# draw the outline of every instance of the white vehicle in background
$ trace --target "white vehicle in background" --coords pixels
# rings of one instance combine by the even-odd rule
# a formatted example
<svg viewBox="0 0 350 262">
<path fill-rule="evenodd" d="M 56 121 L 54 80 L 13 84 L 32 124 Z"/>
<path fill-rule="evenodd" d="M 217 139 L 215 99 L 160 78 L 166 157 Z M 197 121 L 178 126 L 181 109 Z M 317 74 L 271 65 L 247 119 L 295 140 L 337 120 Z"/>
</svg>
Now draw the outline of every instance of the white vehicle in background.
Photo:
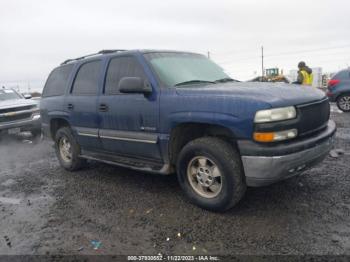
<svg viewBox="0 0 350 262">
<path fill-rule="evenodd" d="M 34 138 L 41 136 L 41 122 L 39 108 L 39 101 L 30 100 L 31 96 L 29 95 L 24 96 L 12 89 L 4 88 L 0 88 L 0 136 L 7 134 L 11 135 L 16 134 L 25 131 L 30 131 Z"/>
</svg>

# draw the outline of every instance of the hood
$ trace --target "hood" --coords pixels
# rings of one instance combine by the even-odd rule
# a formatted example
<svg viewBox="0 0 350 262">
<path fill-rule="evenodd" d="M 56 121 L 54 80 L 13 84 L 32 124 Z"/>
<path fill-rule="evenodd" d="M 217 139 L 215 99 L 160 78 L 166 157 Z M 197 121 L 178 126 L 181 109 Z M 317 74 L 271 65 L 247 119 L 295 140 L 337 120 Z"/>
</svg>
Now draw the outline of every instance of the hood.
<svg viewBox="0 0 350 262">
<path fill-rule="evenodd" d="M 23 99 L 14 99 L 10 100 L 0 101 L 0 109 L 14 108 L 23 106 L 34 105 L 38 105 L 38 103 L 39 102 L 28 99 L 29 100 Z"/>
<path fill-rule="evenodd" d="M 281 107 L 302 104 L 319 100 L 325 97 L 325 93 L 315 88 L 308 86 L 279 83 L 241 82 L 228 82 L 230 83 L 218 84 L 211 84 L 202 86 L 198 85 L 186 86 L 176 88 L 177 95 L 183 95 L 190 96 L 188 95 L 203 96 L 218 96 L 229 97 L 231 96 L 236 98 L 253 100 L 270 104 L 273 107 Z"/>
</svg>

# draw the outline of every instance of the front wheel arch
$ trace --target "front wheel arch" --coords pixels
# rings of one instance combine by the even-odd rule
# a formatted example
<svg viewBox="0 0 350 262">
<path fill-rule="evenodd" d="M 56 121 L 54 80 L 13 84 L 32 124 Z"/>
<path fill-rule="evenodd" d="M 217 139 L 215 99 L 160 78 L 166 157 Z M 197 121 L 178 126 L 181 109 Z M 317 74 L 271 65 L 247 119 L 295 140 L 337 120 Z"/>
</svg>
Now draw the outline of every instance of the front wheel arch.
<svg viewBox="0 0 350 262">
<path fill-rule="evenodd" d="M 168 154 L 170 163 L 174 165 L 176 164 L 178 156 L 184 146 L 190 142 L 201 137 L 205 137 L 207 136 L 224 138 L 233 142 L 236 140 L 235 135 L 232 130 L 224 126 L 219 125 L 215 124 L 211 124 L 192 122 L 179 124 L 171 130 L 170 135 L 168 147 Z"/>
</svg>

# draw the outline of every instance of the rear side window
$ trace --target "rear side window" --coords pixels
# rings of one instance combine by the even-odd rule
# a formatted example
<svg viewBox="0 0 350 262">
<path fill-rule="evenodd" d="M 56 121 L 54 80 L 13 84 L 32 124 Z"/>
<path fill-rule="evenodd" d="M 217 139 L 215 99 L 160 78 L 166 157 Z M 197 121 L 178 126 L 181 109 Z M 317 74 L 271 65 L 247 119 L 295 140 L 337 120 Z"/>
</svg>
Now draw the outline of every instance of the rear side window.
<svg viewBox="0 0 350 262">
<path fill-rule="evenodd" d="M 110 60 L 108 68 L 106 78 L 105 90 L 105 94 L 110 95 L 119 94 L 118 85 L 121 78 L 126 77 L 139 77 L 142 79 L 146 79 L 146 77 L 142 67 L 139 63 L 136 58 L 132 57 L 117 57 Z"/>
<path fill-rule="evenodd" d="M 339 72 L 335 75 L 334 75 L 333 79 L 346 80 L 348 80 L 350 77 L 350 71 L 346 70 L 344 70 Z"/>
<path fill-rule="evenodd" d="M 80 68 L 76 76 L 73 87 L 72 94 L 79 95 L 96 95 L 98 91 L 98 83 L 101 66 L 101 61 L 93 61 L 83 64 Z"/>
<path fill-rule="evenodd" d="M 58 96 L 63 95 L 65 92 L 67 85 L 67 83 L 68 79 L 73 67 L 73 65 L 66 65 L 55 69 L 51 72 L 48 78 L 43 91 L 43 97 Z"/>
</svg>

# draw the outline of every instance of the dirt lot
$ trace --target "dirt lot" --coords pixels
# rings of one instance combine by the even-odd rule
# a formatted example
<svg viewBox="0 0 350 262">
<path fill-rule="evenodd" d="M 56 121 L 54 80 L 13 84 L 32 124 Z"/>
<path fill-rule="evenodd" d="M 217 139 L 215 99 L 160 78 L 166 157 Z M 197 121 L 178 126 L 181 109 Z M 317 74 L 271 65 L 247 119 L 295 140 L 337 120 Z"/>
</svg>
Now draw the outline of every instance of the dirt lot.
<svg viewBox="0 0 350 262">
<path fill-rule="evenodd" d="M 340 113 L 333 110 L 332 117 L 337 123 L 338 129 L 335 147 L 345 149 L 345 154 L 336 158 L 328 157 L 322 164 L 300 176 L 265 188 L 249 188 L 243 201 L 234 209 L 224 214 L 211 213 L 189 204 L 182 193 L 175 176 L 164 177 L 136 172 L 121 168 L 97 163 L 90 163 L 87 169 L 74 173 L 69 173 L 60 168 L 51 143 L 46 141 L 36 144 L 19 138 L 3 140 L 0 145 L 0 254 L 138 254 L 213 254 L 217 255 L 238 254 L 350 254 L 350 114 Z M 101 241 L 100 249 L 94 250 L 91 241 Z"/>
</svg>

